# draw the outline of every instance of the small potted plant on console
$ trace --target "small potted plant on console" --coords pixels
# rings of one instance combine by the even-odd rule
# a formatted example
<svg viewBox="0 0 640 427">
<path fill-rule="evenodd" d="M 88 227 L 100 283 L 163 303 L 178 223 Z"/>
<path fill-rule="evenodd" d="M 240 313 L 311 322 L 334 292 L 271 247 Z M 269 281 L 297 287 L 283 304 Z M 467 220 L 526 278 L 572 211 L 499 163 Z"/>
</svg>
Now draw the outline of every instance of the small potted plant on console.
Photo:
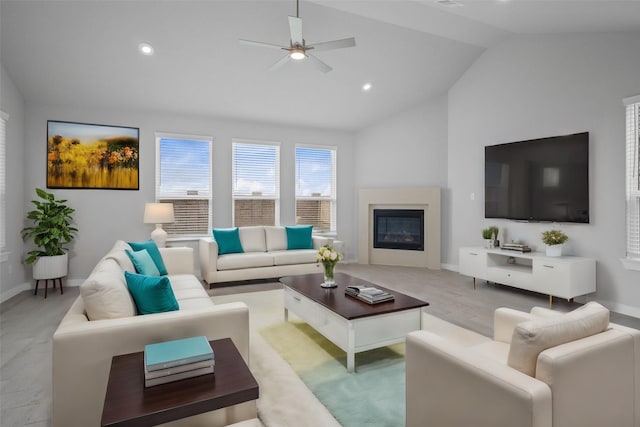
<svg viewBox="0 0 640 427">
<path fill-rule="evenodd" d="M 564 243 L 568 240 L 568 236 L 560 230 L 549 230 L 542 233 L 542 240 L 545 245 L 547 245 L 546 250 L 546 256 L 562 256 L 562 248 Z"/>
<path fill-rule="evenodd" d="M 482 230 L 482 235 L 485 240 L 485 245 L 487 249 L 491 249 L 499 246 L 499 241 L 497 240 L 499 231 L 498 227 L 494 226 L 490 226 Z"/>
</svg>

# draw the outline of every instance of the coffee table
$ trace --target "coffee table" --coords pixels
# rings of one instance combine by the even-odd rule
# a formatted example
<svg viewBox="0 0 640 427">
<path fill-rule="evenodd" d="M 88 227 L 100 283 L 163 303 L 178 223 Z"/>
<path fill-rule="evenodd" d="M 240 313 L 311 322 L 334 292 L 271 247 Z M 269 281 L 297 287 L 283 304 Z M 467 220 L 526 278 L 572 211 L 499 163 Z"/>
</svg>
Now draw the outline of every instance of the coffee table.
<svg viewBox="0 0 640 427">
<path fill-rule="evenodd" d="M 101 422 L 101 427 L 151 426 L 165 423 L 257 399 L 259 394 L 258 384 L 230 338 L 210 341 L 215 357 L 215 373 L 144 388 L 143 352 L 117 356 L 113 357 L 105 399 Z"/>
<path fill-rule="evenodd" d="M 329 289 L 323 288 L 319 285 L 325 280 L 323 274 L 314 274 L 283 277 L 279 280 L 284 286 L 284 315 L 287 322 L 290 310 L 320 333 L 347 353 L 347 372 L 355 371 L 355 353 L 386 346 L 404 341 L 408 332 L 421 329 L 422 307 L 428 306 L 429 303 L 342 273 L 336 273 L 335 278 L 337 287 Z M 350 285 L 364 285 L 377 287 L 394 295 L 396 300 L 372 305 L 345 294 L 345 287 Z"/>
</svg>

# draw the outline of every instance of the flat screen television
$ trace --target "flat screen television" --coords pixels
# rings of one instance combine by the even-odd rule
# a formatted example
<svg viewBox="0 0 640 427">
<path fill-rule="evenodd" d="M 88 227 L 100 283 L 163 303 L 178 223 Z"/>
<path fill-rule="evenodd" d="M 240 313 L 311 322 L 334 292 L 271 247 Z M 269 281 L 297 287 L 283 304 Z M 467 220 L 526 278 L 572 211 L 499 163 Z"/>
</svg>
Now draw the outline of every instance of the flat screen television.
<svg viewBox="0 0 640 427">
<path fill-rule="evenodd" d="M 529 221 L 541 221 L 583 223 L 589 223 L 589 132 L 559 136 L 495 145 L 485 147 L 485 217 Z"/>
</svg>

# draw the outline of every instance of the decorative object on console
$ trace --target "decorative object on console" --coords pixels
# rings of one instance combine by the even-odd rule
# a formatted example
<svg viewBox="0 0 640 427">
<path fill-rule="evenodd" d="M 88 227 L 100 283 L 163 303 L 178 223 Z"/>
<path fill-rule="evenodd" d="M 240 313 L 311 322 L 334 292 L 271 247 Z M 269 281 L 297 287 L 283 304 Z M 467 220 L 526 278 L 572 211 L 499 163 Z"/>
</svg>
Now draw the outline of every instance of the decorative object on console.
<svg viewBox="0 0 640 427">
<path fill-rule="evenodd" d="M 542 233 L 542 240 L 545 245 L 547 245 L 546 251 L 546 255 L 555 257 L 562 256 L 562 248 L 564 243 L 568 240 L 568 236 L 559 230 L 549 230 Z"/>
<path fill-rule="evenodd" d="M 482 235 L 485 240 L 485 248 L 490 249 L 495 248 L 500 246 L 498 238 L 499 231 L 498 227 L 494 226 L 490 226 L 482 230 Z"/>
<path fill-rule="evenodd" d="M 158 247 L 166 247 L 167 233 L 162 227 L 162 223 L 173 223 L 175 220 L 173 207 L 173 203 L 145 203 L 144 222 L 146 224 L 155 224 L 155 228 L 151 234 L 151 239 L 156 243 Z"/>
<path fill-rule="evenodd" d="M 331 245 L 325 245 L 320 248 L 316 259 L 323 264 L 324 272 L 324 281 L 320 286 L 327 288 L 332 288 L 338 286 L 335 284 L 334 273 L 335 266 L 343 257 L 343 255 L 335 250 Z"/>
<path fill-rule="evenodd" d="M 37 196 L 45 201 L 33 200 L 32 202 L 37 208 L 27 213 L 27 219 L 33 221 L 33 225 L 22 229 L 22 239 L 31 238 L 39 248 L 29 251 L 25 260 L 25 264 L 33 264 L 33 277 L 36 281 L 36 294 L 39 280 L 54 279 L 55 288 L 55 280 L 66 276 L 68 269 L 68 256 L 64 245 L 72 242 L 77 229 L 71 225 L 73 220 L 72 214 L 76 211 L 65 204 L 66 200 L 56 199 L 54 195 L 36 187 Z M 47 281 L 45 282 L 45 298 L 46 294 Z M 63 294 L 61 279 L 60 288 Z"/>
</svg>

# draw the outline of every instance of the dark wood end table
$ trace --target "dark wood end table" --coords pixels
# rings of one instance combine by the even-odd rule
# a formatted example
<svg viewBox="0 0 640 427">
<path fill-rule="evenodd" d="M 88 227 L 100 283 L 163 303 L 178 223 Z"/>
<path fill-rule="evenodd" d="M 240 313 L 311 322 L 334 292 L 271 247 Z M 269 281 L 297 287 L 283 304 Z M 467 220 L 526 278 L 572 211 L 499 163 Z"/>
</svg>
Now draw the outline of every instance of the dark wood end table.
<svg viewBox="0 0 640 427">
<path fill-rule="evenodd" d="M 113 357 L 107 388 L 101 422 L 101 427 L 151 426 L 165 423 L 257 399 L 259 395 L 258 384 L 230 338 L 210 341 L 215 357 L 215 373 L 145 388 L 144 383 L 143 352 L 117 356 Z"/>
</svg>

